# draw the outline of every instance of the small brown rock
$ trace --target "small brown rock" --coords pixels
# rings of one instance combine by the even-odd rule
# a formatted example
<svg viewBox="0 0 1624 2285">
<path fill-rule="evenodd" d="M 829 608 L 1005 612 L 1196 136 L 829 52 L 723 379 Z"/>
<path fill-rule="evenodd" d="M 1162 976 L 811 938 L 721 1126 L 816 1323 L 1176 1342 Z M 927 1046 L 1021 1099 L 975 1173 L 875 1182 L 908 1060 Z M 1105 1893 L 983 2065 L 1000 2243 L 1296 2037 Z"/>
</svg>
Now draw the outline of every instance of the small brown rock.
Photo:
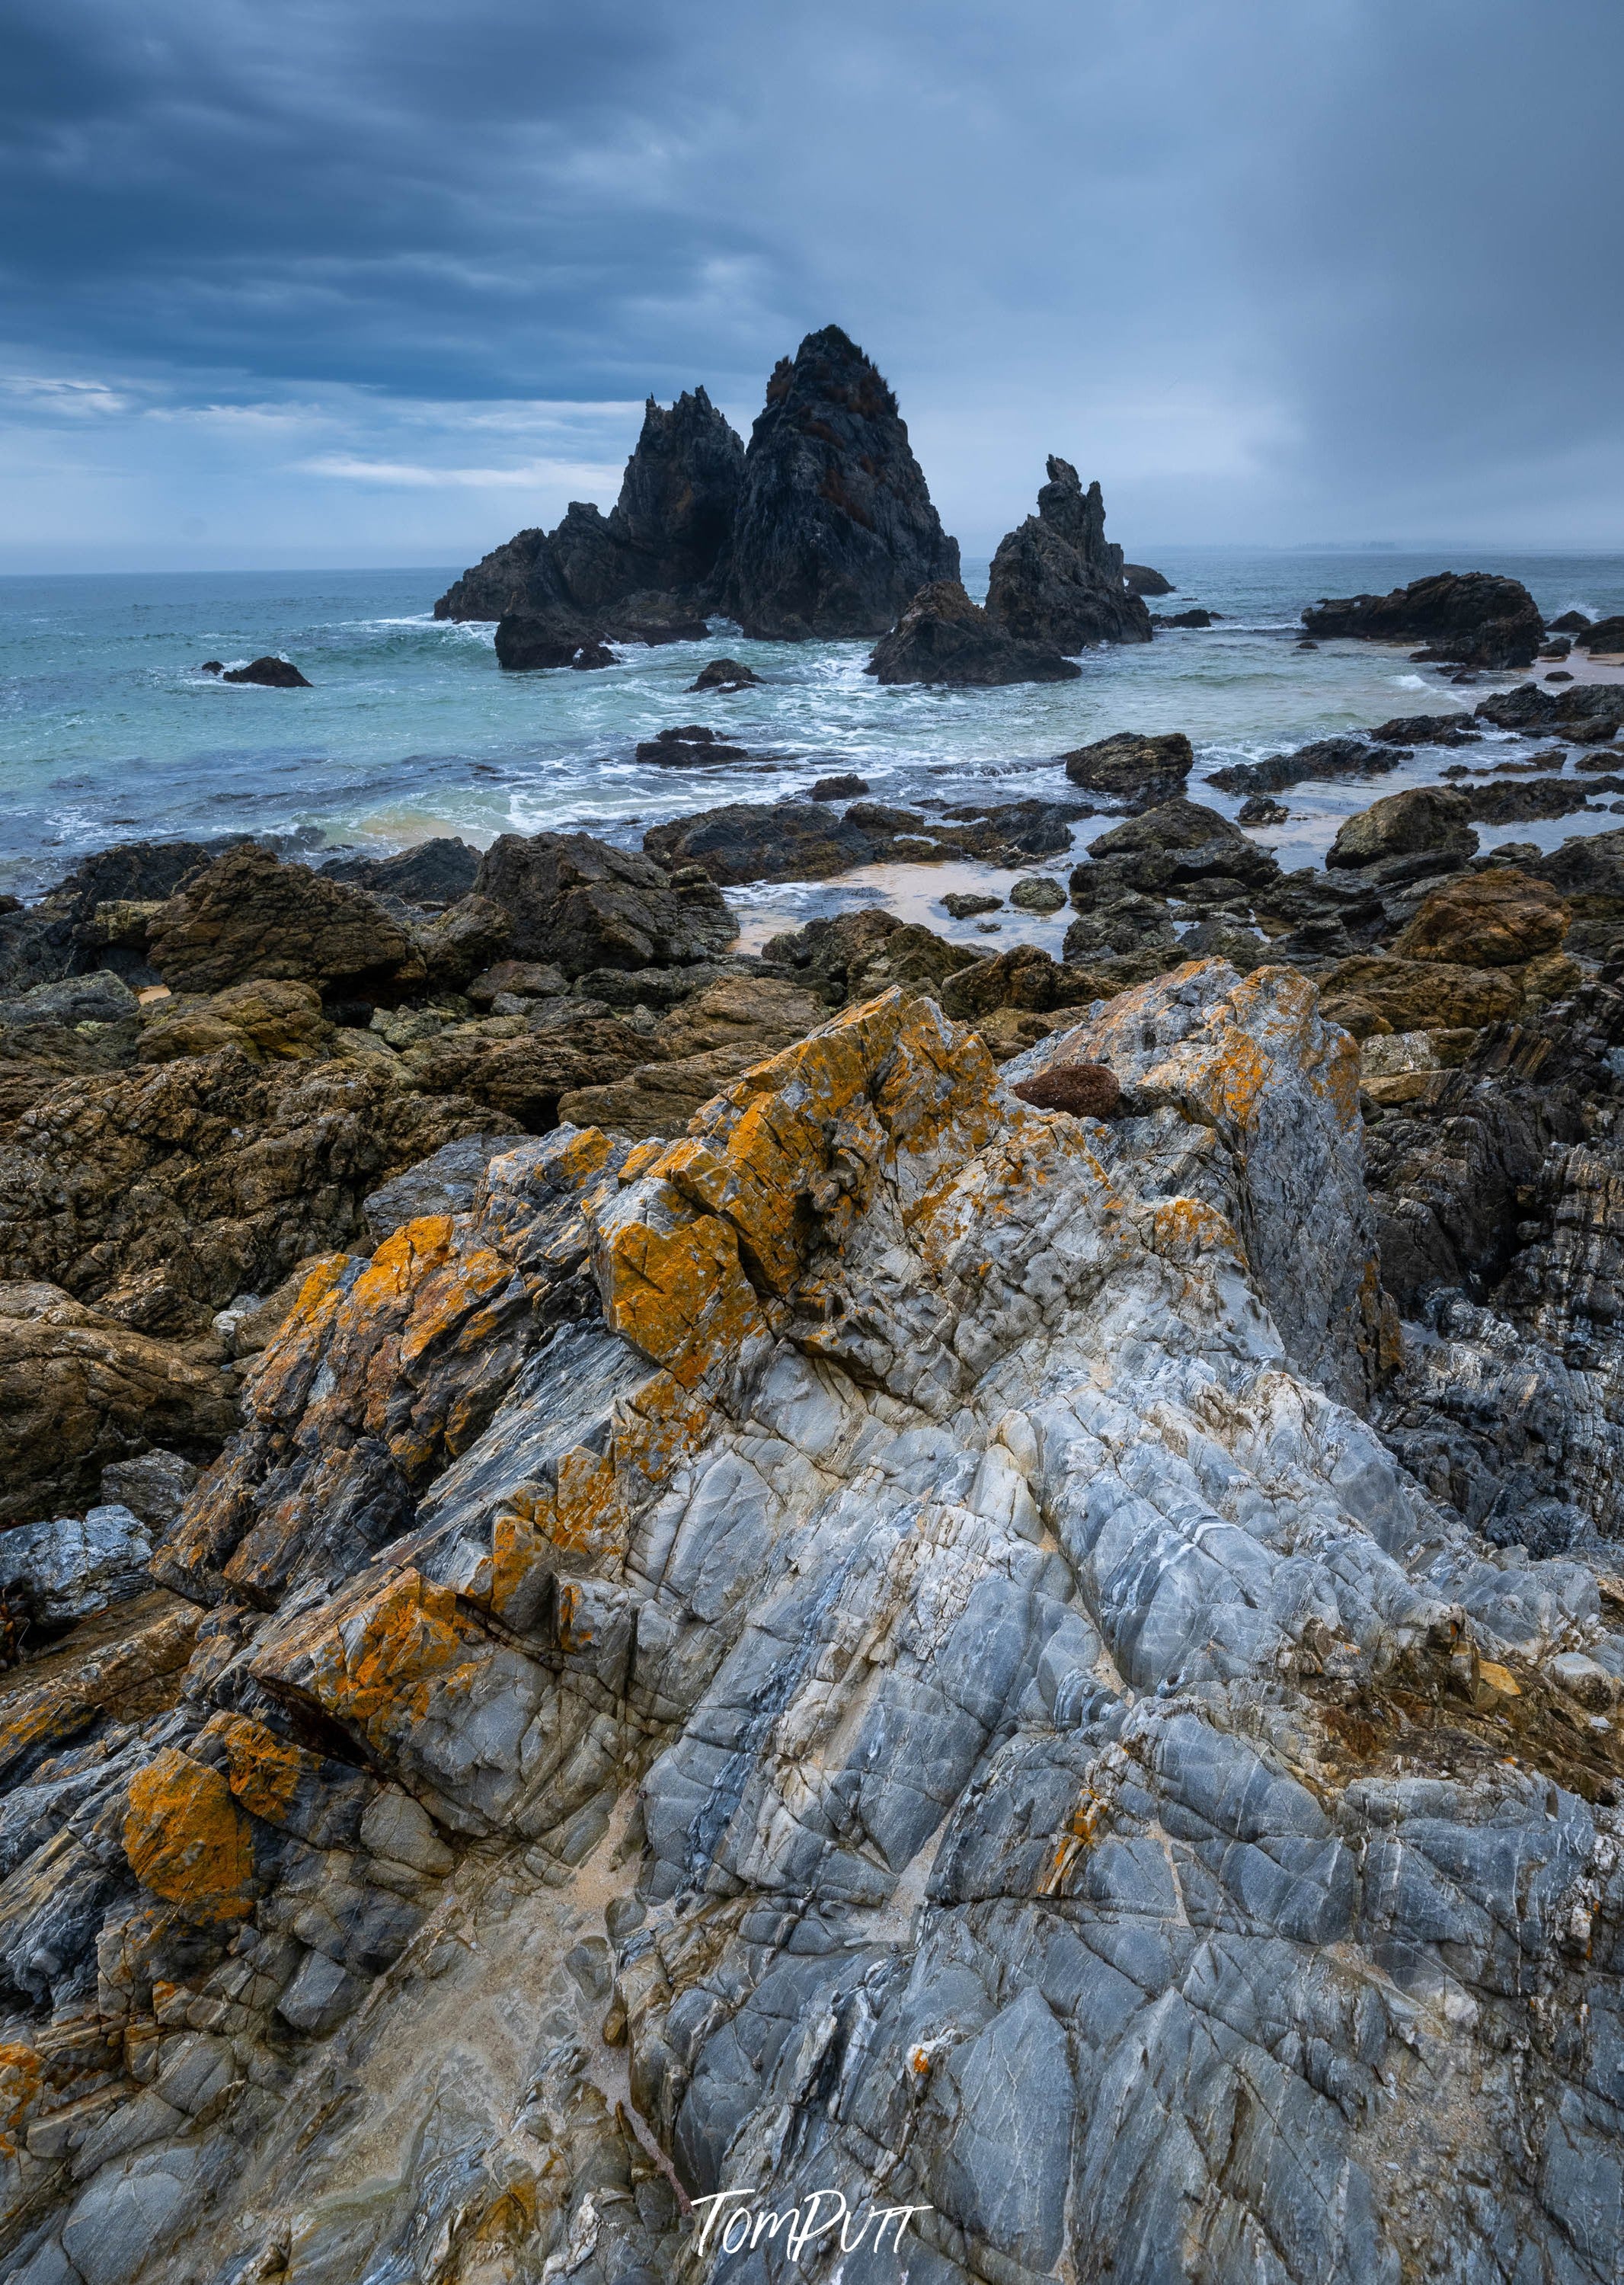
<svg viewBox="0 0 1624 2285">
<path fill-rule="evenodd" d="M 1107 1119 L 1116 1115 L 1121 1107 L 1122 1089 L 1113 1072 L 1102 1063 L 1058 1063 L 1029 1080 L 1016 1084 L 1011 1090 L 1018 1098 L 1040 1109 L 1060 1111 L 1074 1116 Z"/>
</svg>

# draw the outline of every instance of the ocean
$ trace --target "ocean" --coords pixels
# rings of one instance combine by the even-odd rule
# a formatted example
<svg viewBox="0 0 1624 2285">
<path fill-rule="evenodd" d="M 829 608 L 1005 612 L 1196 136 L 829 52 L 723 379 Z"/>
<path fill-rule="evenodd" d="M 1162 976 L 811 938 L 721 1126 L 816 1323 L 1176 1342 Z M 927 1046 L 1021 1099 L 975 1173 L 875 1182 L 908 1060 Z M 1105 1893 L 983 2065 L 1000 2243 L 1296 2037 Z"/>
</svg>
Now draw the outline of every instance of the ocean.
<svg viewBox="0 0 1624 2285">
<path fill-rule="evenodd" d="M 650 823 L 723 802 L 781 799 L 834 770 L 858 772 L 876 798 L 895 804 L 1071 795 L 1056 757 L 1118 729 L 1185 730 L 1197 750 L 1189 792 L 1231 815 L 1237 804 L 1201 785 L 1205 770 L 1410 712 L 1462 708 L 1525 677 L 1487 674 L 1466 689 L 1394 649 L 1348 641 L 1297 649 L 1302 606 L 1322 595 L 1383 591 L 1442 568 L 1494 569 L 1523 579 L 1549 616 L 1575 607 L 1595 616 L 1624 610 L 1624 555 L 1189 550 L 1157 557 L 1178 593 L 1150 606 L 1162 614 L 1200 604 L 1223 615 L 1217 626 L 1086 653 L 1079 682 L 980 692 L 881 687 L 862 672 L 867 643 L 749 643 L 721 621 L 703 644 L 628 648 L 605 671 L 506 675 L 496 665 L 491 627 L 435 623 L 431 605 L 462 566 L 347 572 L 87 575 L 0 580 L 0 889 L 34 896 L 88 851 L 136 837 L 255 834 L 316 860 L 340 848 L 382 853 L 438 832 L 484 844 L 498 833 L 580 826 L 632 847 Z M 732 891 L 749 943 L 817 912 L 881 900 L 954 937 L 975 933 L 938 911 L 945 888 L 1009 883 L 977 867 L 904 867 L 841 882 Z M 1342 819 L 1381 794 L 1437 776 L 1437 751 L 1377 781 L 1302 786 L 1286 795 L 1292 821 L 1257 836 L 1288 866 L 1317 861 Z M 705 770 L 639 766 L 634 745 L 671 725 L 699 721 L 750 750 L 749 762 Z M 268 651 L 291 656 L 314 687 L 292 692 L 224 684 L 197 671 L 211 656 L 231 665 Z M 1479 832 L 1482 843 L 1559 840 L 1619 821 L 1606 808 L 1587 816 Z M 701 664 L 719 654 L 748 661 L 763 684 L 734 695 L 689 694 Z M 1065 923 L 1010 917 L 1023 938 L 1047 943 Z M 966 566 L 971 593 L 985 593 L 985 564 Z"/>
</svg>

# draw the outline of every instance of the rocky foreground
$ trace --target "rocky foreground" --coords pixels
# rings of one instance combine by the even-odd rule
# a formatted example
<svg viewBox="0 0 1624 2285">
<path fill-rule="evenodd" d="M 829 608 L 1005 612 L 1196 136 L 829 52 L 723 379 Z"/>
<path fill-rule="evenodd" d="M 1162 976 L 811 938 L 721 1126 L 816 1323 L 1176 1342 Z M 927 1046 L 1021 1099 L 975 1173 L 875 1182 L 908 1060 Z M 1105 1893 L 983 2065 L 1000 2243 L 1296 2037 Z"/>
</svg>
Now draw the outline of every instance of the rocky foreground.
<svg viewBox="0 0 1624 2285">
<path fill-rule="evenodd" d="M 1188 741 L 1110 739 L 1070 758 L 1079 792 L 1117 805 L 1059 884 L 1077 812 L 1029 802 L 956 818 L 805 802 L 807 842 L 991 856 L 1073 907 L 1063 954 L 976 954 L 877 910 L 812 924 L 742 960 L 722 891 L 764 839 L 749 807 L 654 829 L 642 856 L 565 834 L 310 871 L 249 845 L 112 851 L 0 924 L 0 1950 L 4 2274 L 36 2285 L 382 2285 L 788 2273 L 1022 2279 L 1611 2281 L 1624 2250 L 1624 1579 L 1621 1575 L 1624 831 L 1481 856 L 1463 782 L 1381 799 L 1343 828 L 1327 869 L 1290 874 L 1187 791 Z M 1612 701 L 1529 687 L 1480 711 L 1585 750 Z M 834 2219 L 798 2250 L 757 2216 Z"/>
</svg>

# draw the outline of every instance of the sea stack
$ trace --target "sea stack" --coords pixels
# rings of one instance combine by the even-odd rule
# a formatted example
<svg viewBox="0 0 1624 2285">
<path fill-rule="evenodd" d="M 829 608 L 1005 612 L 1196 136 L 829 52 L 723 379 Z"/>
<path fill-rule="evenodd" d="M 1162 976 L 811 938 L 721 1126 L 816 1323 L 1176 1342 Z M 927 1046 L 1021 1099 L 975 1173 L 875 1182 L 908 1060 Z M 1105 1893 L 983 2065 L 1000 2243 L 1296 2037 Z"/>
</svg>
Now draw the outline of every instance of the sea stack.
<svg viewBox="0 0 1624 2285">
<path fill-rule="evenodd" d="M 782 640 L 876 637 L 887 632 L 922 586 L 959 577 L 959 546 L 944 532 L 890 389 L 866 354 L 836 326 L 807 335 L 795 356 L 776 365 L 745 457 L 743 483 L 723 607 L 751 637 Z"/>
<path fill-rule="evenodd" d="M 448 590 L 434 607 L 436 618 L 504 622 L 498 647 L 504 665 L 572 664 L 580 647 L 608 639 L 657 640 L 702 639 L 723 577 L 743 470 L 743 445 L 701 388 L 682 394 L 669 409 L 648 398 L 639 441 L 627 463 L 618 500 L 607 517 L 592 503 L 573 502 L 553 532 L 528 529 L 488 555 Z"/>
<path fill-rule="evenodd" d="M 1126 585 L 1122 550 L 1104 538 L 1105 509 L 1097 480 L 1085 492 L 1075 467 L 1051 455 L 1047 461 L 1047 481 L 1038 495 L 1038 513 L 1004 538 L 992 561 L 985 609 L 995 624 L 1018 640 L 1047 644 L 1069 654 L 1099 642 L 1140 642 L 1153 640 L 1147 605 Z"/>
</svg>

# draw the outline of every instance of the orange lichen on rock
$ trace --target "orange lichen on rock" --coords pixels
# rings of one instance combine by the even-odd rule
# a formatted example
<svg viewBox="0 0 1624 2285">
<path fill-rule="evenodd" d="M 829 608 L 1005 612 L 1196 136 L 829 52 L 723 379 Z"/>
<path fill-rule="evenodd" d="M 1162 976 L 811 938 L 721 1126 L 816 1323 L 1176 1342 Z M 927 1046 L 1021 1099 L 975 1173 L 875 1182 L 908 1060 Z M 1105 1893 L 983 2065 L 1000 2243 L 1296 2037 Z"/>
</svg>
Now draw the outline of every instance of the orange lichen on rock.
<svg viewBox="0 0 1624 2285">
<path fill-rule="evenodd" d="M 414 1568 L 405 1568 L 373 1590 L 314 1614 L 254 1661 L 257 1678 L 298 1692 L 337 1720 L 358 1731 L 379 1751 L 425 1716 L 435 1684 L 467 1662 L 482 1639 L 457 1614 L 455 1595 L 450 1588 L 431 1583 Z"/>
<path fill-rule="evenodd" d="M 1073 1870 L 1093 1840 L 1107 1806 L 1105 1799 L 1085 1784 L 1065 1829 L 1058 1838 L 1049 1866 L 1039 1886 L 1038 1896 L 1047 1898 L 1060 1897 L 1069 1893 L 1067 1885 Z"/>
<path fill-rule="evenodd" d="M 602 1233 L 599 1272 L 606 1323 L 652 1361 L 663 1366 L 684 1389 L 694 1389 L 713 1368 L 733 1355 L 748 1337 L 765 1329 L 756 1295 L 740 1262 L 737 1237 L 732 1226 L 713 1214 L 693 1215 L 668 1188 L 650 1176 L 622 1195 L 626 1212 L 608 1221 Z"/>
<path fill-rule="evenodd" d="M 1190 1266 L 1212 1251 L 1228 1252 L 1242 1268 L 1245 1265 L 1237 1237 L 1228 1219 L 1213 1207 L 1186 1195 L 1155 1202 L 1149 1217 L 1148 1238 L 1151 1252 L 1177 1266 Z"/>
<path fill-rule="evenodd" d="M 252 1909 L 254 1888 L 253 1829 L 224 1777 L 174 1747 L 165 1747 L 131 1779 L 123 1831 L 124 1851 L 138 1881 L 192 1920 L 212 1925 L 245 1917 Z"/>
<path fill-rule="evenodd" d="M 319 1782 L 323 1767 L 319 1759 L 279 1737 L 259 1722 L 230 1711 L 212 1716 L 200 1736 L 223 1738 L 228 1756 L 227 1781 L 234 1796 L 254 1815 L 272 1825 L 283 1826 L 302 1779 Z"/>
<path fill-rule="evenodd" d="M 15 2157 L 20 2132 L 38 2097 L 42 2082 L 43 2069 L 41 2057 L 31 2046 L 14 2041 L 0 2044 L 0 2156 Z"/>
</svg>

